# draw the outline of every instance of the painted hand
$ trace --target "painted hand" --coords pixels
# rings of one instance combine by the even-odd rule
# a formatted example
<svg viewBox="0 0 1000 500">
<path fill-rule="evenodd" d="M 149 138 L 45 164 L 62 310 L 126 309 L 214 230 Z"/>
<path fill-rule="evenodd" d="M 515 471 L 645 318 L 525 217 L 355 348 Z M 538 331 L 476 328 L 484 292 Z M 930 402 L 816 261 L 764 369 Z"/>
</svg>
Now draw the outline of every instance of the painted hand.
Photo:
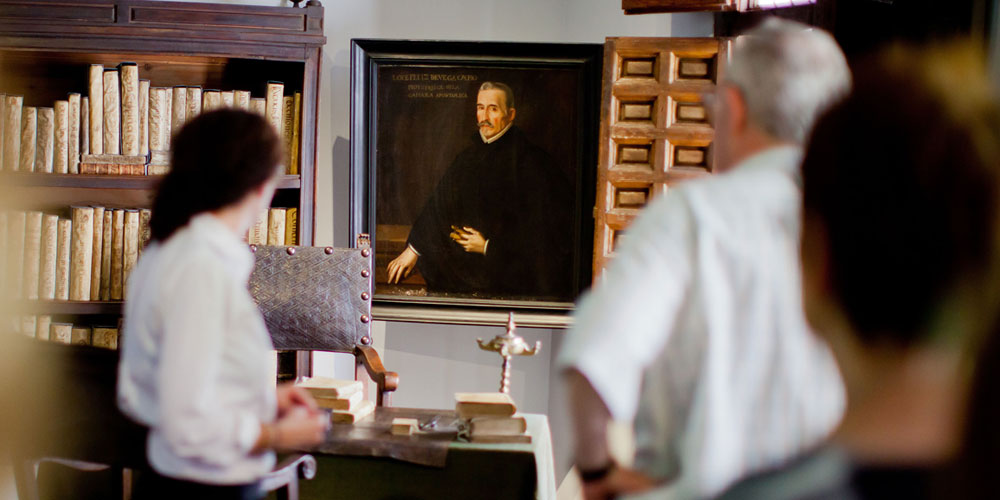
<svg viewBox="0 0 1000 500">
<path fill-rule="evenodd" d="M 449 235 L 450 238 L 461 246 L 466 252 L 473 253 L 486 254 L 487 241 L 480 232 L 473 228 L 466 226 L 460 228 L 452 225 L 452 231 Z"/>
<path fill-rule="evenodd" d="M 396 258 L 389 263 L 387 267 L 388 273 L 388 283 L 393 284 L 398 283 L 410 275 L 416 264 L 419 256 L 408 246 L 397 258 Z"/>
</svg>

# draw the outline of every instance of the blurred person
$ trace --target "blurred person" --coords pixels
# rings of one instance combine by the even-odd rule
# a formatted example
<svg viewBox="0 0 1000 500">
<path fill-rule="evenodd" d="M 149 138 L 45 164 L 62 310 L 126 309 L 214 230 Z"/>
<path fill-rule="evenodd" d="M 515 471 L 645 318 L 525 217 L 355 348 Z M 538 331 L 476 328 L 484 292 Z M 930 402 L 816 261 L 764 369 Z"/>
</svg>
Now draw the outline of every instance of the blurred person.
<svg viewBox="0 0 1000 500">
<path fill-rule="evenodd" d="M 996 333 L 998 301 L 998 196 L 1000 189 L 1000 107 L 978 51 L 956 46 L 919 49 L 897 46 L 856 67 L 854 92 L 818 121 L 803 161 L 804 209 L 802 244 L 804 306 L 808 321 L 830 344 L 845 379 L 847 410 L 830 443 L 779 469 L 741 482 L 722 497 L 731 499 L 854 498 L 995 498 L 993 473 L 997 460 L 995 374 L 1000 355 Z M 963 427 L 973 354 L 986 339 L 967 427 Z"/>
<path fill-rule="evenodd" d="M 816 115 L 849 90 L 850 74 L 842 53 L 828 33 L 774 18 L 741 37 L 714 95 L 714 105 L 707 103 L 715 129 L 714 156 L 719 175 L 678 185 L 648 206 L 630 228 L 606 274 L 577 307 L 574 322 L 558 359 L 567 380 L 576 441 L 575 462 L 582 475 L 585 498 L 596 499 L 658 487 L 656 497 L 691 498 L 717 494 L 743 475 L 776 465 L 823 440 L 838 421 L 843 409 L 843 387 L 829 351 L 808 329 L 802 312 L 798 255 L 800 192 L 798 167 L 802 144 Z M 616 465 L 608 451 L 606 431 L 609 420 L 628 422 L 635 418 L 637 447 L 635 470 Z"/>
<path fill-rule="evenodd" d="M 183 127 L 174 139 L 171 170 L 162 181 L 153 203 L 150 243 L 130 277 L 125 305 L 123 342 L 118 385 L 119 406 L 128 415 L 150 428 L 146 454 L 153 471 L 138 476 L 135 498 L 261 498 L 256 481 L 274 467 L 274 450 L 311 446 L 323 440 L 328 421 L 305 391 L 287 384 L 276 389 L 267 359 L 273 347 L 262 317 L 246 287 L 255 260 L 243 238 L 261 210 L 269 206 L 282 166 L 282 145 L 276 132 L 261 116 L 237 110 L 221 110 L 201 115 Z"/>
</svg>

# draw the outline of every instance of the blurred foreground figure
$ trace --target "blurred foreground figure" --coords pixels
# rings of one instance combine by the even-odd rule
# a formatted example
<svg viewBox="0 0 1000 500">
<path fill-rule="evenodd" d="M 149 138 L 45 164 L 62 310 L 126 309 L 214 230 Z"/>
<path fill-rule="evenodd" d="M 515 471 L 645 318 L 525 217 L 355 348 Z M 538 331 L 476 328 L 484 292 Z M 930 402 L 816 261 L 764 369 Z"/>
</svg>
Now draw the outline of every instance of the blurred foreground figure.
<svg viewBox="0 0 1000 500">
<path fill-rule="evenodd" d="M 997 432 L 996 368 L 1000 362 L 995 333 L 1000 282 L 997 277 L 998 199 L 1000 179 L 1000 108 L 984 73 L 982 57 L 970 50 L 938 48 L 923 51 L 897 47 L 856 68 L 854 93 L 818 121 L 803 163 L 804 215 L 802 238 L 805 307 L 809 323 L 829 341 L 845 379 L 847 411 L 830 444 L 809 454 L 778 471 L 750 479 L 734 487 L 724 498 L 790 499 L 795 498 L 949 498 L 996 497 Z M 971 361 L 985 337 L 988 348 L 969 415 L 972 423 L 963 429 Z"/>
<path fill-rule="evenodd" d="M 843 411 L 843 387 L 828 348 L 808 330 L 802 310 L 798 252 L 800 217 L 800 147 L 816 116 L 848 91 L 851 77 L 842 53 L 828 33 L 773 19 L 739 39 L 730 64 L 709 106 L 716 134 L 714 152 L 719 175 L 682 184 L 651 204 L 633 224 L 606 275 L 578 306 L 573 326 L 558 360 L 567 377 L 576 437 L 576 459 L 588 500 L 659 487 L 654 497 L 693 498 L 717 494 L 743 475 L 777 465 L 826 438 Z M 629 422 L 635 417 L 637 441 L 636 471 L 616 466 L 607 452 L 606 428 L 610 419 Z"/>
</svg>

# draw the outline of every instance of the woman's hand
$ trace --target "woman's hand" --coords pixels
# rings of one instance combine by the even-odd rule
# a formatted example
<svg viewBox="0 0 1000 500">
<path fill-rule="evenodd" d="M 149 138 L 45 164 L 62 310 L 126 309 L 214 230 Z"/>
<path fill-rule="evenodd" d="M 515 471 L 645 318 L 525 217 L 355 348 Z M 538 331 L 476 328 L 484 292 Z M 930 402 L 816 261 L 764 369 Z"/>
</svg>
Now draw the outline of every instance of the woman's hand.
<svg viewBox="0 0 1000 500">
<path fill-rule="evenodd" d="M 278 416 L 282 418 L 291 408 L 300 407 L 307 409 L 312 414 L 319 414 L 318 407 L 314 399 L 306 390 L 291 383 L 287 383 L 278 386 L 276 391 Z"/>
</svg>

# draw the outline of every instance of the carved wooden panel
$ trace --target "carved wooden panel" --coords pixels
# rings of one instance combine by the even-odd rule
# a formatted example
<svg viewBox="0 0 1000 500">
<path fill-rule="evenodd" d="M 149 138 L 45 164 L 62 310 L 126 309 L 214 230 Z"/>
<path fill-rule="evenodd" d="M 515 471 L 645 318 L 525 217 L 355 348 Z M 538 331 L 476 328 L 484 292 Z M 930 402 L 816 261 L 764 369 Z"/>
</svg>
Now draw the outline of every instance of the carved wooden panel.
<svg viewBox="0 0 1000 500">
<path fill-rule="evenodd" d="M 707 38 L 608 38 L 605 47 L 599 163 L 595 221 L 594 277 L 600 275 L 621 239 L 626 237 L 627 227 L 646 204 L 677 182 L 710 174 L 713 168 L 712 143 L 714 133 L 701 97 L 713 89 L 728 53 L 726 40 Z"/>
</svg>

